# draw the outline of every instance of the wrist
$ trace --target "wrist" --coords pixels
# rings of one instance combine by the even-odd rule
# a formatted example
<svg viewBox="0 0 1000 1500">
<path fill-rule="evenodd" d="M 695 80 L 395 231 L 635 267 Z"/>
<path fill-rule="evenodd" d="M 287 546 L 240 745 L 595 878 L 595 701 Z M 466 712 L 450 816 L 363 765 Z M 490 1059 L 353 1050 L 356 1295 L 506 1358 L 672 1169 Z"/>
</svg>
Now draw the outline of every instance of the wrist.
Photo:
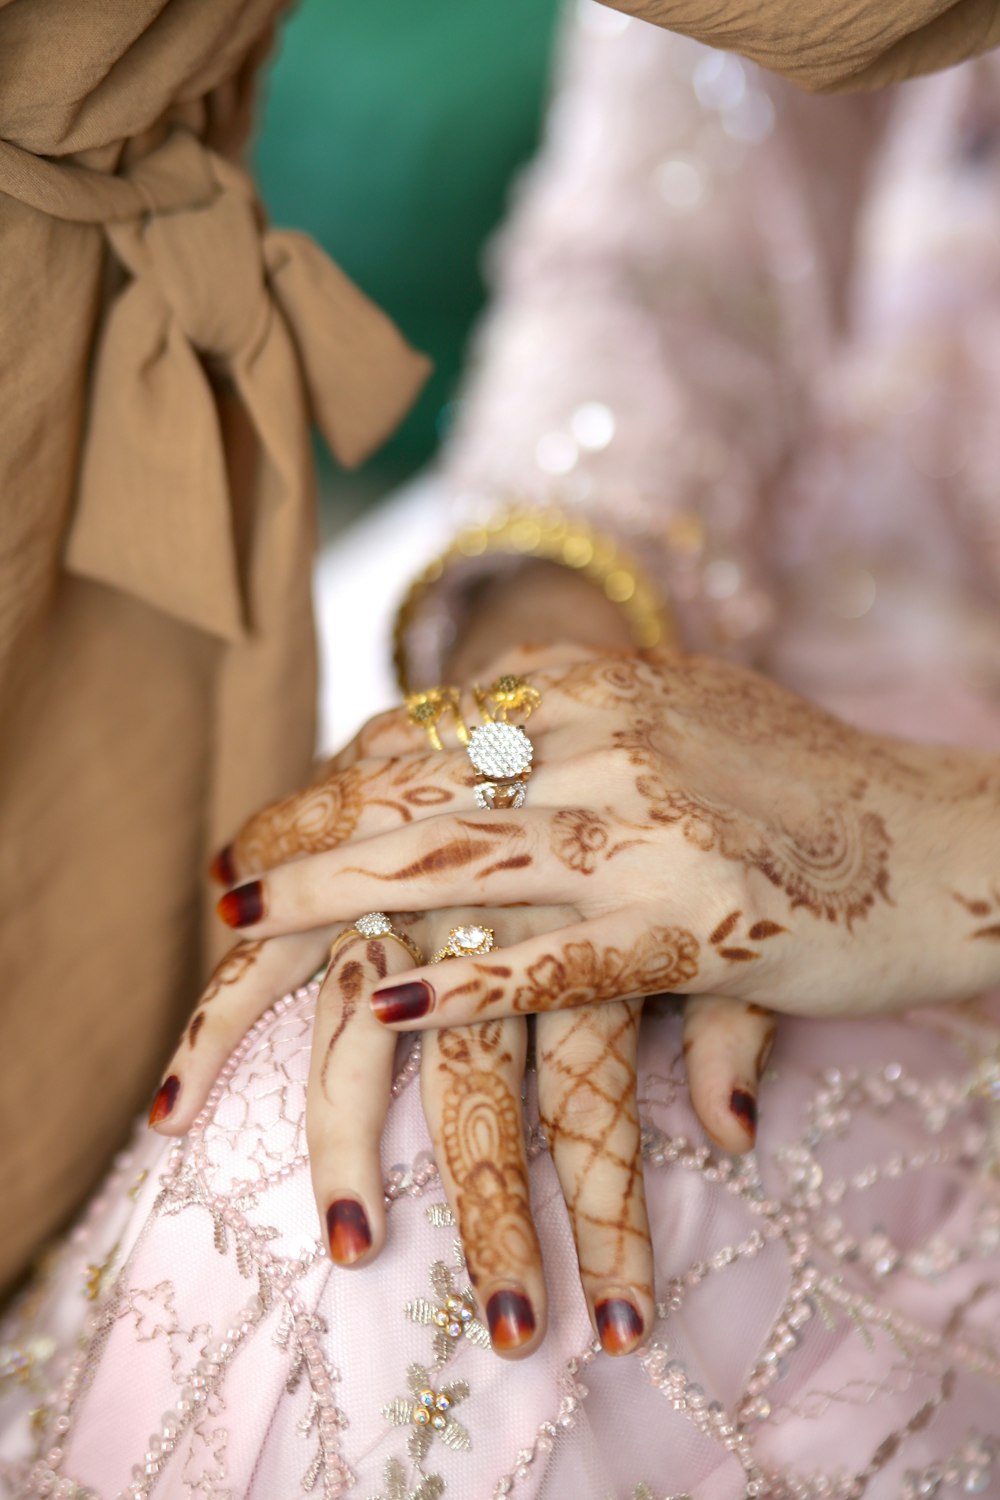
<svg viewBox="0 0 1000 1500">
<path fill-rule="evenodd" d="M 527 558 L 513 574 L 506 572 L 501 578 L 484 580 L 469 603 L 460 636 L 451 649 L 446 660 L 446 677 L 461 682 L 483 674 L 495 659 L 511 649 L 528 644 L 543 646 L 569 643 L 594 649 L 630 649 L 632 641 L 627 622 L 620 609 L 589 579 L 555 563 Z"/>
<path fill-rule="evenodd" d="M 922 747 L 906 757 L 911 765 L 921 764 L 925 790 L 918 799 L 910 795 L 900 798 L 895 819 L 899 842 L 910 849 L 904 865 L 914 872 L 912 879 L 900 881 L 900 901 L 917 906 L 925 912 L 918 949 L 918 964 L 940 989 L 942 1000 L 957 1001 L 1000 987 L 1000 778 L 996 756 L 978 752 Z"/>
</svg>

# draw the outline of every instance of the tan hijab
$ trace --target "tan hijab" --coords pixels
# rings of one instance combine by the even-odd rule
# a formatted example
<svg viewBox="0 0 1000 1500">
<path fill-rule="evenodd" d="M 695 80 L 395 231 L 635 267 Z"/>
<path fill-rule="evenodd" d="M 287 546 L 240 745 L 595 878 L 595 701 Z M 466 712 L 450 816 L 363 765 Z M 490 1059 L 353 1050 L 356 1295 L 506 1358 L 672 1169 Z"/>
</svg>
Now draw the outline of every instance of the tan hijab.
<svg viewBox="0 0 1000 1500">
<path fill-rule="evenodd" d="M 603 0 L 607 4 L 715 47 L 738 52 L 811 92 L 874 88 L 947 67 L 1000 45 L 1000 3 L 996 0 Z"/>
<path fill-rule="evenodd" d="M 379 311 L 303 235 L 269 230 L 238 156 L 249 123 L 252 76 L 270 41 L 276 0 L 127 0 L 99 5 L 72 0 L 0 0 L 0 1203 L 0 1285 L 92 1186 L 148 1092 L 224 936 L 208 915 L 205 863 L 249 811 L 301 781 L 312 757 L 315 685 L 310 583 L 315 519 L 308 428 L 314 419 L 342 463 L 357 464 L 393 429 L 427 370 Z"/>
</svg>

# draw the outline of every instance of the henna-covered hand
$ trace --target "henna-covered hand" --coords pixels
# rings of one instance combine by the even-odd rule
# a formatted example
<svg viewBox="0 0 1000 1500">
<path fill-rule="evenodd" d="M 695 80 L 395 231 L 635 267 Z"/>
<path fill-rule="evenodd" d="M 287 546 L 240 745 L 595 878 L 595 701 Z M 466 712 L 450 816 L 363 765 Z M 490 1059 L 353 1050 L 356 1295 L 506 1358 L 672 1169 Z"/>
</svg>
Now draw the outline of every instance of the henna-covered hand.
<svg viewBox="0 0 1000 1500">
<path fill-rule="evenodd" d="M 350 916 L 360 904 L 426 911 L 447 904 L 562 906 L 576 914 L 563 931 L 535 937 L 497 956 L 460 960 L 443 971 L 419 971 L 376 991 L 375 1012 L 391 1026 L 438 1027 L 671 990 L 719 996 L 799 1014 L 867 1013 L 968 996 L 1000 982 L 1000 944 L 968 935 L 969 900 L 983 906 L 996 880 L 1000 779 L 995 758 L 878 738 L 856 730 L 761 676 L 714 659 L 679 655 L 591 652 L 575 648 L 509 656 L 495 668 L 526 673 L 544 696 L 530 723 L 535 756 L 527 806 L 514 813 L 475 812 L 471 802 L 472 767 L 459 747 L 428 760 L 421 733 L 399 712 L 374 721 L 334 774 L 362 787 L 362 812 L 348 840 L 228 891 L 219 911 L 249 936 L 288 934 Z M 387 776 L 421 787 L 422 805 L 403 804 L 385 790 Z M 434 804 L 432 788 L 451 800 Z"/>
<path fill-rule="evenodd" d="M 639 1002 L 548 1014 L 539 1027 L 537 1052 L 541 1112 L 577 1242 L 584 1291 L 595 1331 L 610 1354 L 624 1354 L 639 1346 L 653 1322 L 652 1255 L 645 1213 L 636 1094 L 636 1058 Z M 547 1312 L 545 1282 L 529 1194 L 522 1098 L 528 1022 L 520 1018 L 438 1030 L 425 1038 L 420 1070 L 424 1108 L 442 1182 L 453 1210 L 482 1317 L 497 1352 L 513 1359 L 532 1353 L 544 1336 Z M 306 1135 L 320 1223 L 332 1257 L 342 1267 L 364 1266 L 379 1254 L 387 1235 L 379 1145 L 391 1093 L 396 1036 L 375 1019 L 369 1003 L 372 990 L 408 965 L 400 944 L 338 929 L 331 934 L 334 952 L 317 1001 L 307 1102 Z M 153 1122 L 164 1134 L 180 1134 L 197 1116 L 223 1058 L 268 1002 L 295 937 L 240 945 L 224 960 L 184 1035 L 154 1107 Z M 451 927 L 478 915 L 466 909 L 427 917 L 396 918 L 425 950 L 442 946 Z M 565 921 L 566 913 L 524 910 L 489 913 L 514 942 Z"/>
</svg>

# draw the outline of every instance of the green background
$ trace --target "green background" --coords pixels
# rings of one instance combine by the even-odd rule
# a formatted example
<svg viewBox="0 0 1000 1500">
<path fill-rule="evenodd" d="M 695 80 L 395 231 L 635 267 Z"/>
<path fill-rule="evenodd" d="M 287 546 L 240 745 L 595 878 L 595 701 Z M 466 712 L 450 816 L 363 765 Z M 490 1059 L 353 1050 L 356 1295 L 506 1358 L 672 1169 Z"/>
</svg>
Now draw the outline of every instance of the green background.
<svg viewBox="0 0 1000 1500">
<path fill-rule="evenodd" d="M 437 370 L 400 432 L 349 486 L 325 484 L 324 491 L 353 495 L 355 505 L 383 491 L 427 461 L 445 429 L 468 330 L 485 296 L 480 267 L 482 242 L 503 215 L 512 173 L 534 150 L 544 104 L 557 0 L 383 0 L 352 6 L 305 0 L 283 24 L 277 58 L 265 81 L 255 163 L 263 199 L 275 224 L 304 229 L 395 319 L 412 343 L 432 356 Z"/>
</svg>

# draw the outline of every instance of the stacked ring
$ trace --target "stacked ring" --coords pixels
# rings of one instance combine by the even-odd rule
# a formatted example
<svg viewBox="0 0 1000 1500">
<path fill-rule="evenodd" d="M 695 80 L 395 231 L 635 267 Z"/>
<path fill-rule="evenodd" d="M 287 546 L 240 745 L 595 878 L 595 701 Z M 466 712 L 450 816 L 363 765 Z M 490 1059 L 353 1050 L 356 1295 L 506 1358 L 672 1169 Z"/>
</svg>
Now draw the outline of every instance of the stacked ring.
<svg viewBox="0 0 1000 1500">
<path fill-rule="evenodd" d="M 405 949 L 416 967 L 422 967 L 426 961 L 423 953 L 416 943 L 406 934 L 396 929 L 388 916 L 384 912 L 375 911 L 359 917 L 353 925 L 342 932 L 335 942 L 331 951 L 331 956 L 346 938 L 358 936 L 371 940 L 386 938 L 392 938 Z"/>
<path fill-rule="evenodd" d="M 465 749 L 478 775 L 473 789 L 477 806 L 487 810 L 518 809 L 525 803 L 534 750 L 531 740 L 520 725 L 509 722 L 511 712 L 520 712 L 527 719 L 542 700 L 539 691 L 519 677 L 509 674 L 499 678 L 487 689 L 475 688 L 474 693 L 485 722 L 472 731 Z"/>
<path fill-rule="evenodd" d="M 422 691 L 409 694 L 404 701 L 410 723 L 425 730 L 432 748 L 437 751 L 445 749 L 438 726 L 442 718 L 450 715 L 453 721 L 456 735 L 463 747 L 469 743 L 469 732 L 461 712 L 459 689 L 452 686 L 438 686 Z"/>
<path fill-rule="evenodd" d="M 495 934 L 493 928 L 470 924 L 453 927 L 450 931 L 447 941 L 430 959 L 429 963 L 434 964 L 458 958 L 489 953 L 496 947 Z"/>
</svg>

